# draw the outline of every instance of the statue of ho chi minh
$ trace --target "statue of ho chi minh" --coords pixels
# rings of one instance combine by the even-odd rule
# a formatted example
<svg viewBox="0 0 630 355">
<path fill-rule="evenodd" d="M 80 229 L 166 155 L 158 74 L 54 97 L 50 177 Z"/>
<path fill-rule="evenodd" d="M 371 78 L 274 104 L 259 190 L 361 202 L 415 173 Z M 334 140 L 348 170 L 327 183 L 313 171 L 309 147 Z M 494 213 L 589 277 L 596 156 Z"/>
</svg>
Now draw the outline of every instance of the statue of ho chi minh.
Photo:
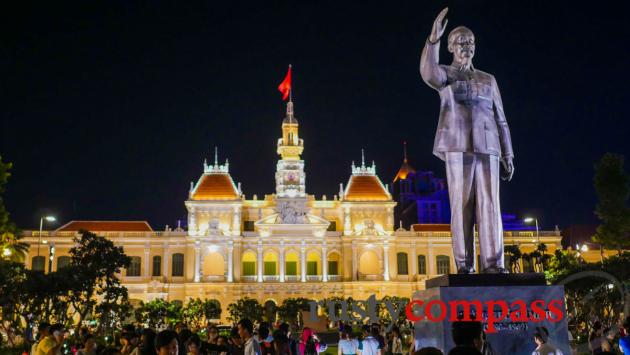
<svg viewBox="0 0 630 355">
<path fill-rule="evenodd" d="M 454 56 L 451 65 L 439 64 L 440 41 L 448 21 L 444 21 L 448 8 L 444 8 L 436 18 L 423 50 L 420 63 L 420 74 L 425 83 L 437 91 L 440 96 L 441 106 L 433 153 L 445 162 L 451 210 L 451 227 L 453 251 L 458 273 L 474 273 L 474 259 L 475 255 L 474 228 L 476 222 L 478 230 L 480 250 L 480 269 L 485 273 L 506 273 L 503 254 L 503 232 L 499 199 L 500 161 L 505 169 L 504 180 L 510 181 L 514 172 L 512 143 L 499 90 L 494 76 L 474 68 L 472 62 L 475 52 L 475 37 L 471 30 L 462 26 L 454 28 L 448 36 L 448 51 Z"/>
</svg>

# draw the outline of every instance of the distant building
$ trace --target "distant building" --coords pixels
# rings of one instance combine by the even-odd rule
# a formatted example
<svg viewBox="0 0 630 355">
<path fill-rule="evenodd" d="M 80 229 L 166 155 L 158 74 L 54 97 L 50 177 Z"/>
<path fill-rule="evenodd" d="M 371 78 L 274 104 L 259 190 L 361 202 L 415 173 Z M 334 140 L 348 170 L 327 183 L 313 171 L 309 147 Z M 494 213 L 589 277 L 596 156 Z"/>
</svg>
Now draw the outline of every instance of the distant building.
<svg viewBox="0 0 630 355">
<path fill-rule="evenodd" d="M 394 210 L 395 218 L 398 224 L 407 229 L 416 224 L 450 224 L 450 207 L 447 183 L 445 178 L 436 177 L 433 171 L 418 171 L 409 164 L 407 154 L 407 145 L 404 141 L 404 157 L 402 165 L 394 178 L 390 191 L 397 204 Z M 514 214 L 502 213 L 503 229 L 507 231 L 530 231 L 535 230 L 535 226 L 525 223 Z"/>
<path fill-rule="evenodd" d="M 450 224 L 450 209 L 448 192 L 445 179 L 436 177 L 432 171 L 417 171 L 409 164 L 407 156 L 406 141 L 404 144 L 404 158 L 403 163 L 393 180 L 392 188 L 392 194 L 398 203 L 395 209 L 395 220 L 405 228 L 410 228 L 410 226 L 417 223 L 424 224 Z"/>
</svg>

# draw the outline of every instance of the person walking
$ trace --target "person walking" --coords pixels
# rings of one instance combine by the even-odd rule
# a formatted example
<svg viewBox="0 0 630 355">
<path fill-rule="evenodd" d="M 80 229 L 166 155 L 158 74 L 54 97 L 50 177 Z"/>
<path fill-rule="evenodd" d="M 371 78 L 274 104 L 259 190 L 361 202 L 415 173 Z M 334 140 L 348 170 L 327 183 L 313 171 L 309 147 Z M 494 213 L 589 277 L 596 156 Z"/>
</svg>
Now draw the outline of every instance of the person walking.
<svg viewBox="0 0 630 355">
<path fill-rule="evenodd" d="M 261 349 L 259 344 L 257 340 L 253 336 L 253 323 L 248 319 L 242 319 L 237 325 L 239 334 L 241 338 L 244 343 L 244 355 L 261 355 Z"/>
</svg>

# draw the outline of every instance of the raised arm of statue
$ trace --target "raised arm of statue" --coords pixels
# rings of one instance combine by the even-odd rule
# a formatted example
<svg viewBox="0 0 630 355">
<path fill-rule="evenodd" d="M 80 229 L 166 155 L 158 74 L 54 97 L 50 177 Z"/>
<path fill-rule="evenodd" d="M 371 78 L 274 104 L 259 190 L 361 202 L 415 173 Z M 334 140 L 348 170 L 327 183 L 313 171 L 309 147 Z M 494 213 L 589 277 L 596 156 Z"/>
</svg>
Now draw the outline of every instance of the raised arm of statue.
<svg viewBox="0 0 630 355">
<path fill-rule="evenodd" d="M 421 56 L 420 67 L 420 74 L 426 84 L 437 90 L 442 88 L 446 82 L 446 74 L 443 68 L 440 67 L 439 60 L 440 39 L 444 33 L 448 20 L 444 20 L 447 12 L 448 12 L 448 8 L 444 8 L 439 14 L 433 24 L 432 31 L 425 45 Z"/>
</svg>

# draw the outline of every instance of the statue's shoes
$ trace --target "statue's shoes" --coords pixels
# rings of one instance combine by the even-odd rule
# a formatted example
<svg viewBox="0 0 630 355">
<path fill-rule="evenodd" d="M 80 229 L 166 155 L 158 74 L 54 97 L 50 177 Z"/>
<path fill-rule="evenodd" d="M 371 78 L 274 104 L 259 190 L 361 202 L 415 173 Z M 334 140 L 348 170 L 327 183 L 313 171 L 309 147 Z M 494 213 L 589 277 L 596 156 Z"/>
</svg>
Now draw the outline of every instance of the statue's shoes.
<svg viewBox="0 0 630 355">
<path fill-rule="evenodd" d="M 489 267 L 483 270 L 483 273 L 492 274 L 509 274 L 509 272 L 506 268 L 494 266 L 490 267 Z"/>
<path fill-rule="evenodd" d="M 457 273 L 460 274 L 474 274 L 475 272 L 474 268 L 472 267 L 460 267 Z"/>
</svg>

